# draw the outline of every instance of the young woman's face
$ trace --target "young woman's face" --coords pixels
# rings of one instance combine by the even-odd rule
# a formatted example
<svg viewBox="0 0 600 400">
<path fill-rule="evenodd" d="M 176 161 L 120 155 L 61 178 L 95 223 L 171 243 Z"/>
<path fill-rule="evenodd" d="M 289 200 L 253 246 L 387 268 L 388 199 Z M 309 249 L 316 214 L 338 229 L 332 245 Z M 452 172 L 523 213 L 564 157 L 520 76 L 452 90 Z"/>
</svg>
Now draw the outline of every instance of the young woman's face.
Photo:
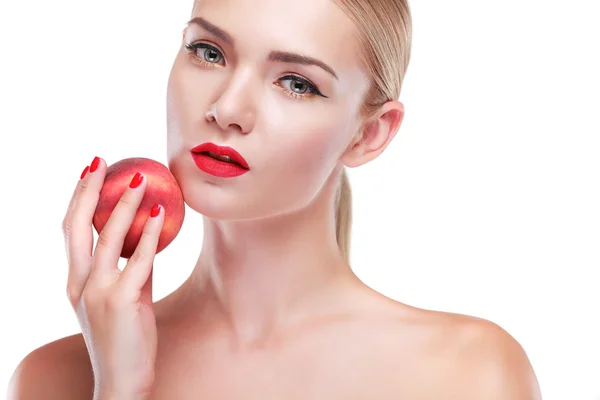
<svg viewBox="0 0 600 400">
<path fill-rule="evenodd" d="M 181 186 L 186 203 L 195 210 L 214 219 L 252 219 L 290 212 L 306 206 L 321 190 L 341 163 L 340 158 L 352 140 L 359 123 L 359 107 L 370 83 L 360 67 L 358 42 L 352 21 L 330 0 L 201 0 L 196 3 L 191 21 L 184 31 L 182 46 L 176 57 L 168 82 L 167 110 L 169 166 Z M 218 177 L 199 169 L 190 150 L 204 142 L 235 148 L 245 159 L 249 167 L 247 173 L 234 177 Z M 292 53 L 316 59 L 322 66 L 297 62 L 294 57 L 282 53 Z M 207 119 L 206 113 L 213 106 L 215 119 Z"/>
</svg>

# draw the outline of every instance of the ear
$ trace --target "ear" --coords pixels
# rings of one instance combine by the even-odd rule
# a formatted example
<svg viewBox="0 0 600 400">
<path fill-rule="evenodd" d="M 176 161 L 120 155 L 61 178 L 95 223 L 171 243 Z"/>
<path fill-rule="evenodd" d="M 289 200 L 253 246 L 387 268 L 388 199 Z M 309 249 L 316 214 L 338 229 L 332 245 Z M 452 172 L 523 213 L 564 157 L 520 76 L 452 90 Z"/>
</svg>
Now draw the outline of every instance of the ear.
<svg viewBox="0 0 600 400">
<path fill-rule="evenodd" d="M 379 109 L 377 113 L 365 127 L 355 137 L 341 158 L 341 162 L 348 167 L 356 167 L 364 164 L 376 158 L 384 151 L 396 134 L 399 129 L 404 117 L 404 105 L 398 101 L 388 101 Z"/>
</svg>

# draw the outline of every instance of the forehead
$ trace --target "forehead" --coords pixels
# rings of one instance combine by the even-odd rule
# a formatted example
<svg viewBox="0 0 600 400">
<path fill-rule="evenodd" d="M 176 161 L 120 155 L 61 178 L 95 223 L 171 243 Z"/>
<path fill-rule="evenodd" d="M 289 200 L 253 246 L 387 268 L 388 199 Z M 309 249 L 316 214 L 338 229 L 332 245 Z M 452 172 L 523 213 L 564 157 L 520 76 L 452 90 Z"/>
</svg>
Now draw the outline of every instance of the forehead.
<svg viewBox="0 0 600 400">
<path fill-rule="evenodd" d="M 359 43 L 356 37 L 356 30 L 352 21 L 332 0 L 197 0 L 194 5 L 193 17 L 202 17 L 227 32 L 235 41 L 236 52 L 260 56 L 272 50 L 295 52 L 320 59 L 329 65 L 341 76 L 345 73 L 354 74 L 359 66 Z"/>
</svg>

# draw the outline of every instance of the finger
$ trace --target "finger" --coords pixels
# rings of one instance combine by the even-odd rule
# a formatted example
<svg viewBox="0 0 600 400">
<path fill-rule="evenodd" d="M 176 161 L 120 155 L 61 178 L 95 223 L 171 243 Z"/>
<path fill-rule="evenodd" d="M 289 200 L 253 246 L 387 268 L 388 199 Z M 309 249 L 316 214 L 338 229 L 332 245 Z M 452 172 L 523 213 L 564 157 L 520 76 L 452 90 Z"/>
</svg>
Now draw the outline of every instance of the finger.
<svg viewBox="0 0 600 400">
<path fill-rule="evenodd" d="M 62 229 L 64 240 L 64 244 L 67 260 L 69 266 L 66 295 L 74 308 L 78 302 L 83 288 L 83 283 L 87 277 L 82 276 L 81 272 L 75 270 L 72 266 L 72 261 L 69 249 L 72 235 L 72 226 L 71 217 L 75 202 L 78 196 L 84 178 L 89 170 L 89 166 L 86 166 L 73 192 L 65 215 L 62 222 Z"/>
<path fill-rule="evenodd" d="M 95 157 L 88 172 L 82 180 L 80 180 L 76 195 L 69 218 L 71 227 L 70 242 L 68 248 L 69 257 L 74 267 L 80 269 L 86 266 L 86 274 L 89 274 L 89 270 L 92 252 L 93 241 L 92 222 L 93 217 L 98 201 L 100 191 L 103 185 L 106 172 L 106 164 L 101 158 Z"/>
<path fill-rule="evenodd" d="M 152 284 L 152 280 L 151 276 L 153 264 L 158 244 L 164 221 L 164 208 L 160 205 L 155 205 L 152 210 L 146 222 L 139 242 L 132 256 L 128 261 L 120 277 L 120 282 L 128 293 L 135 295 L 140 295 L 147 300 L 149 295 L 151 301 Z"/>
<path fill-rule="evenodd" d="M 62 230 L 65 241 L 65 246 L 68 236 L 70 235 L 71 225 L 70 217 L 71 217 L 73 207 L 79 192 L 83 180 L 89 169 L 87 165 L 81 174 L 80 179 L 74 189 L 62 222 Z"/>
<path fill-rule="evenodd" d="M 104 161 L 96 156 L 86 174 L 79 182 L 65 225 L 69 227 L 66 242 L 67 257 L 69 261 L 69 269 L 68 286 L 69 296 L 76 300 L 83 290 L 89 276 L 91 268 L 91 258 L 93 243 L 92 220 L 104 179 L 106 168 Z"/>
<path fill-rule="evenodd" d="M 138 172 L 133 177 L 129 185 L 125 190 L 112 212 L 103 228 L 99 233 L 96 248 L 93 255 L 93 265 L 90 279 L 103 281 L 107 278 L 112 279 L 118 271 L 118 263 L 122 250 L 125 238 L 130 229 L 142 200 L 147 183 L 144 175 Z"/>
<path fill-rule="evenodd" d="M 79 191 L 81 181 L 82 181 L 87 174 L 89 170 L 90 166 L 86 166 L 84 170 L 82 172 L 80 176 L 80 179 L 74 189 L 67 208 L 63 221 L 63 232 L 64 234 L 65 223 L 68 219 L 72 211 L 75 200 Z"/>
</svg>

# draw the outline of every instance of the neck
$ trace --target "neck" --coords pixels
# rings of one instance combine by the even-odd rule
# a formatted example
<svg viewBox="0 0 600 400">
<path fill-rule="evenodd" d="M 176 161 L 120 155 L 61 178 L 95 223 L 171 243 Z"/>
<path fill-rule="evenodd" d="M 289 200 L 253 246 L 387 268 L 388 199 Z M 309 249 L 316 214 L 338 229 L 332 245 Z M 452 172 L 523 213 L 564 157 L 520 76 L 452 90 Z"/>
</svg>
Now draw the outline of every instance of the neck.
<svg viewBox="0 0 600 400">
<path fill-rule="evenodd" d="M 301 320 L 307 316 L 327 312 L 327 307 L 335 307 L 334 299 L 342 288 L 358 281 L 338 248 L 335 230 L 335 212 L 330 201 L 317 199 L 312 205 L 294 213 L 264 219 L 247 221 L 216 221 L 205 217 L 203 247 L 195 268 L 187 283 L 200 294 L 197 298 L 203 304 L 195 308 L 201 310 L 203 323 L 230 330 L 239 344 L 261 342 L 285 326 Z"/>
</svg>

